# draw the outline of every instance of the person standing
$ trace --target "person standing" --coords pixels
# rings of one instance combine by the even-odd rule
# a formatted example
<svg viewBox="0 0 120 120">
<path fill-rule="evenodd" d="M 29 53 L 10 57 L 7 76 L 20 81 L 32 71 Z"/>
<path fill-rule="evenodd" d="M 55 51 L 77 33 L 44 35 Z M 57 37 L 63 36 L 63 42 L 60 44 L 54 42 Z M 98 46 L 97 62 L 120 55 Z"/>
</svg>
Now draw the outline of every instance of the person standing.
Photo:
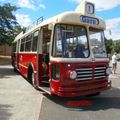
<svg viewBox="0 0 120 120">
<path fill-rule="evenodd" d="M 117 65 L 117 58 L 116 54 L 118 53 L 114 53 L 112 57 L 112 66 L 113 64 L 112 68 L 114 75 L 116 73 Z"/>
</svg>

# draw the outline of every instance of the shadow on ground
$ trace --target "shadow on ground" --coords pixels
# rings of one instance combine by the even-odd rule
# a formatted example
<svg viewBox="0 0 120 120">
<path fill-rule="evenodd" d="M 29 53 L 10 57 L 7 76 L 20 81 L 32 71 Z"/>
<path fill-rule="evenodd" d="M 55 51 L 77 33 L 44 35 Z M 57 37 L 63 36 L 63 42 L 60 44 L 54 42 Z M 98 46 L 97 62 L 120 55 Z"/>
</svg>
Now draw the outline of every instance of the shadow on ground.
<svg viewBox="0 0 120 120">
<path fill-rule="evenodd" d="M 14 71 L 14 70 L 12 66 L 10 64 L 9 67 L 6 65 L 0 65 L 0 78 L 10 78 L 10 76 L 17 75 L 19 73 L 15 72 Z"/>
<path fill-rule="evenodd" d="M 120 109 L 120 89 L 112 87 L 113 88 L 106 93 L 98 96 L 81 97 L 67 98 L 65 98 L 54 96 L 50 96 L 46 94 L 44 98 L 43 97 L 42 108 L 43 108 L 47 109 L 51 111 L 52 107 L 53 108 L 52 106 L 55 106 L 57 110 L 57 108 L 56 105 L 62 108 L 72 111 L 96 111 L 110 109 L 114 108 L 116 109 Z"/>
<path fill-rule="evenodd" d="M 0 56 L 0 66 L 3 65 L 7 65 L 11 64 L 11 59 L 5 58 L 1 58 Z"/>
<path fill-rule="evenodd" d="M 0 103 L 0 120 L 9 120 L 12 115 L 12 112 L 11 114 L 10 109 L 13 107 L 9 105 L 1 105 Z"/>
</svg>

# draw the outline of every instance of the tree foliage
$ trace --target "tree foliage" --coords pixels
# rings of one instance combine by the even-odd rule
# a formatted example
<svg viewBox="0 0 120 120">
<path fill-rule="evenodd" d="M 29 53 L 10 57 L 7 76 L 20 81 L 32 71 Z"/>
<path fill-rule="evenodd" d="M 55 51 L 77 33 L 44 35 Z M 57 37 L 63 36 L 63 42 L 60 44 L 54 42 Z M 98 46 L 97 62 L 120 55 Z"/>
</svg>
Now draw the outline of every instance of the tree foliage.
<svg viewBox="0 0 120 120">
<path fill-rule="evenodd" d="M 107 52 L 108 53 L 110 54 L 115 52 L 120 53 L 120 40 L 116 40 L 108 39 L 110 40 L 106 40 L 106 44 Z"/>
<path fill-rule="evenodd" d="M 112 53 L 114 45 L 112 44 L 114 44 L 112 39 L 108 40 L 106 38 L 106 45 L 107 53 Z"/>
<path fill-rule="evenodd" d="M 20 26 L 16 21 L 16 19 L 14 15 L 13 16 L 13 12 L 17 10 L 18 8 L 16 6 L 12 6 L 8 3 L 9 4 L 4 4 L 2 7 L 0 4 L 0 44 L 8 44 L 10 45 L 12 41 L 13 41 L 15 36 L 22 30 Z"/>
<path fill-rule="evenodd" d="M 120 40 L 116 40 L 118 41 L 115 41 L 114 46 L 114 50 L 115 52 L 120 53 Z"/>
</svg>

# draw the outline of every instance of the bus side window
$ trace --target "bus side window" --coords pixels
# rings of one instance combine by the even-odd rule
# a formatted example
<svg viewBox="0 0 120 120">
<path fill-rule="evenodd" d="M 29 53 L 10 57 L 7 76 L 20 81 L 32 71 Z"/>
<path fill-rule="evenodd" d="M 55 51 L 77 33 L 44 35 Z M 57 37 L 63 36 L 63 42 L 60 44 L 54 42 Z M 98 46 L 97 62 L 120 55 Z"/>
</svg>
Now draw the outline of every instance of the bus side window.
<svg viewBox="0 0 120 120">
<path fill-rule="evenodd" d="M 38 37 L 39 31 L 36 31 L 34 34 L 33 38 L 32 47 L 32 51 L 37 51 L 37 47 Z"/>
<path fill-rule="evenodd" d="M 22 41 L 21 42 L 20 51 L 23 52 L 25 51 L 25 38 L 24 38 L 20 40 Z"/>
<path fill-rule="evenodd" d="M 32 34 L 31 34 L 26 37 L 26 38 L 25 51 L 31 51 L 31 44 L 32 38 Z"/>
</svg>

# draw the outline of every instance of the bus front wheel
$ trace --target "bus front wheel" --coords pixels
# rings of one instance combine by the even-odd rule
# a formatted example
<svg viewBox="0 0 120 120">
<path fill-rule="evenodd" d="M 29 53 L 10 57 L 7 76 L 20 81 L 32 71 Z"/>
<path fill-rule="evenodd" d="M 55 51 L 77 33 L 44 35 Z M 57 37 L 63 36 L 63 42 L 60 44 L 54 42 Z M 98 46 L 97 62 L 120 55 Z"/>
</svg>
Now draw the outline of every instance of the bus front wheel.
<svg viewBox="0 0 120 120">
<path fill-rule="evenodd" d="M 35 79 L 35 75 L 33 71 L 34 70 L 30 70 L 29 72 L 28 70 L 28 80 L 33 86 L 33 87 L 37 89 L 36 80 Z"/>
</svg>

